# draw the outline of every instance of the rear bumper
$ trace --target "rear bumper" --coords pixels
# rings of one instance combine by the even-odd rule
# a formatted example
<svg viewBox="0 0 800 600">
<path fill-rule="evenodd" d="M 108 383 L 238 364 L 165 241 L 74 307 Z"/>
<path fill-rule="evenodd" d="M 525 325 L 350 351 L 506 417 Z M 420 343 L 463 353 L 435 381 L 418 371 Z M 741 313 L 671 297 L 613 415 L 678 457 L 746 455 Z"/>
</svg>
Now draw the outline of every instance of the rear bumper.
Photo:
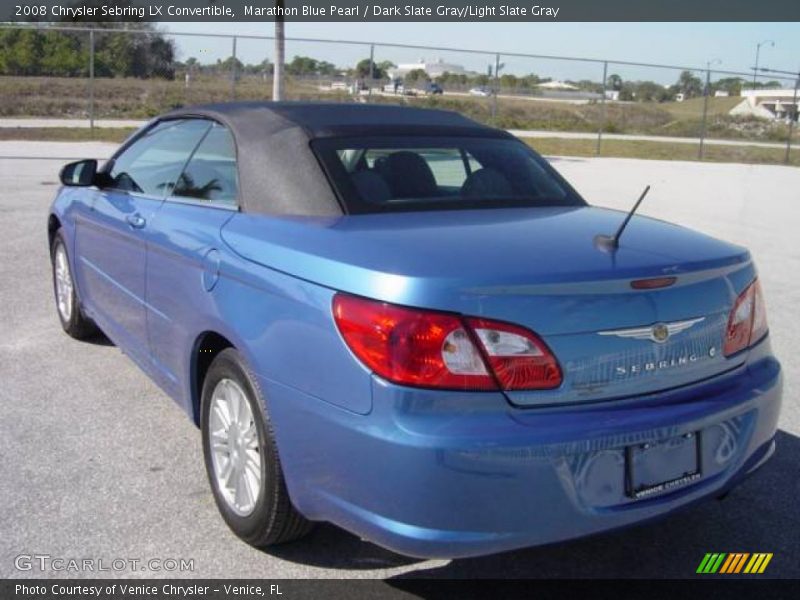
<svg viewBox="0 0 800 600">
<path fill-rule="evenodd" d="M 290 494 L 297 508 L 311 519 L 329 521 L 389 549 L 412 556 L 454 558 L 492 553 L 579 537 L 656 518 L 704 498 L 722 493 L 761 465 L 772 454 L 781 400 L 781 366 L 770 353 L 768 340 L 752 350 L 747 364 L 733 372 L 700 385 L 626 402 L 610 402 L 578 408 L 516 410 L 499 394 L 470 394 L 407 389 L 374 379 L 371 414 L 357 415 L 263 378 Z M 701 433 L 701 478 L 680 487 L 635 501 L 626 494 L 624 447 L 697 432 Z"/>
</svg>

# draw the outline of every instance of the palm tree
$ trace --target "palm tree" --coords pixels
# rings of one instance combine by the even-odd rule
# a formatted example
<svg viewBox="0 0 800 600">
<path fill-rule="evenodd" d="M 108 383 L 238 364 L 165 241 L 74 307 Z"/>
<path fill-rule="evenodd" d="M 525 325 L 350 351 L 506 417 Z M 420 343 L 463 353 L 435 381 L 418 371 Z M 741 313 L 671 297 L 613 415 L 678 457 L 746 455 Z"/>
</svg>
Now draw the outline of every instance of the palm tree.
<svg viewBox="0 0 800 600">
<path fill-rule="evenodd" d="M 283 99 L 284 80 L 283 82 L 285 55 L 285 38 L 283 10 L 284 6 L 284 0 L 276 0 L 275 4 L 277 9 L 275 19 L 275 56 L 273 74 L 273 101 L 279 101 Z"/>
<path fill-rule="evenodd" d="M 613 74 L 608 77 L 607 86 L 611 88 L 611 90 L 620 91 L 623 85 L 623 81 L 621 77 L 617 74 Z"/>
</svg>

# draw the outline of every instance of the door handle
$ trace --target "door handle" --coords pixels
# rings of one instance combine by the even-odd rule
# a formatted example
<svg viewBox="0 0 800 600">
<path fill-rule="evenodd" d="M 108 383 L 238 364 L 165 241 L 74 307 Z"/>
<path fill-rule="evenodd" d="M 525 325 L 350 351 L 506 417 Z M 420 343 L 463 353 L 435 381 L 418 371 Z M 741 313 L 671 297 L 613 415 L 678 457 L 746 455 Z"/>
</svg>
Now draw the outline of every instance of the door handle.
<svg viewBox="0 0 800 600">
<path fill-rule="evenodd" d="M 146 223 L 146 219 L 137 213 L 126 216 L 126 221 L 131 227 L 136 229 L 140 229 L 144 227 Z"/>
</svg>

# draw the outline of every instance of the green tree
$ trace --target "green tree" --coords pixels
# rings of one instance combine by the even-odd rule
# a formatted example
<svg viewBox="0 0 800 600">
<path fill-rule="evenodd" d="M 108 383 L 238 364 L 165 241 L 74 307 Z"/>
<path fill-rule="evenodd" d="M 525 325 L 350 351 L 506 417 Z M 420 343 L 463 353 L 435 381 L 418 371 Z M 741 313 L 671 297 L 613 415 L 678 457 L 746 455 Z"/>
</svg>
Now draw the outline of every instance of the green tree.
<svg viewBox="0 0 800 600">
<path fill-rule="evenodd" d="M 324 76 L 334 76 L 339 73 L 339 69 L 332 63 L 325 61 L 319 61 L 317 65 L 317 74 Z"/>
<path fill-rule="evenodd" d="M 717 81 L 712 83 L 711 87 L 713 91 L 720 90 L 727 91 L 732 96 L 739 96 L 744 82 L 743 78 L 735 77 L 721 78 Z"/>
<path fill-rule="evenodd" d="M 499 79 L 500 87 L 508 89 L 515 89 L 518 87 L 519 81 L 518 77 L 512 74 L 502 74 Z"/>
<path fill-rule="evenodd" d="M 683 93 L 686 98 L 698 96 L 703 94 L 703 81 L 698 77 L 693 75 L 691 71 L 686 70 L 686 71 L 681 72 L 677 84 L 677 88 L 680 93 Z"/>
<path fill-rule="evenodd" d="M 665 87 L 652 81 L 642 81 L 636 83 L 636 100 L 642 102 L 653 102 L 660 101 Z"/>
<path fill-rule="evenodd" d="M 295 76 L 307 76 L 316 74 L 318 71 L 318 61 L 312 58 L 305 56 L 294 56 L 291 62 L 286 65 L 286 73 Z"/>
<path fill-rule="evenodd" d="M 223 60 L 218 60 L 216 65 L 217 71 L 224 73 L 229 73 L 235 70 L 237 77 L 244 71 L 245 66 L 237 57 L 230 56 Z"/>
<path fill-rule="evenodd" d="M 355 76 L 361 78 L 368 78 L 371 76 L 375 79 L 384 79 L 388 77 L 386 70 L 380 67 L 382 66 L 367 58 L 357 62 L 355 69 Z M 370 65 L 372 65 L 372 69 L 370 69 Z"/>
<path fill-rule="evenodd" d="M 17 30 L 5 29 L 0 31 L 0 74 L 7 75 L 69 76 L 84 76 L 88 75 L 89 51 L 89 35 L 85 32 L 71 32 L 36 30 Z M 95 23 L 95 75 L 99 77 L 160 77 L 170 79 L 174 77 L 175 51 L 173 42 L 165 37 L 150 24 L 131 24 L 128 28 L 136 31 L 131 33 L 104 31 L 118 24 L 106 21 Z"/>
<path fill-rule="evenodd" d="M 43 36 L 35 30 L 15 30 L 5 29 L 0 31 L 0 73 L 7 75 L 42 75 L 41 66 Z"/>
<path fill-rule="evenodd" d="M 426 71 L 422 69 L 413 69 L 406 74 L 404 78 L 405 84 L 414 84 L 422 82 L 426 82 L 430 80 L 430 79 Z"/>
<path fill-rule="evenodd" d="M 622 90 L 623 84 L 623 80 L 619 74 L 613 74 L 608 77 L 607 82 L 607 87 L 611 90 L 618 91 Z"/>
</svg>

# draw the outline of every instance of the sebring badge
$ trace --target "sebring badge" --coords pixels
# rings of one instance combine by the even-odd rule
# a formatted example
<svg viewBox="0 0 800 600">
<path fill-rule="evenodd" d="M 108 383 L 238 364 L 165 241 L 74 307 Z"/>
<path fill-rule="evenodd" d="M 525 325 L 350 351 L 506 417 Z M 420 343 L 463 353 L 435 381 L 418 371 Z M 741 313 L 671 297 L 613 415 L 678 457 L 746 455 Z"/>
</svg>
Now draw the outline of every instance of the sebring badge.
<svg viewBox="0 0 800 600">
<path fill-rule="evenodd" d="M 681 367 L 695 363 L 705 358 L 714 358 L 718 352 L 715 346 L 712 346 L 707 350 L 706 355 L 696 353 L 692 353 L 661 360 L 649 360 L 644 362 L 625 365 L 616 366 L 614 370 L 616 375 L 622 377 L 626 376 L 652 372 L 670 368 Z"/>
<path fill-rule="evenodd" d="M 626 329 L 610 330 L 598 332 L 599 335 L 620 337 L 645 340 L 648 339 L 656 343 L 664 343 L 672 336 L 688 329 L 696 324 L 705 320 L 705 316 L 694 319 L 664 323 L 658 323 L 651 326 Z"/>
</svg>

